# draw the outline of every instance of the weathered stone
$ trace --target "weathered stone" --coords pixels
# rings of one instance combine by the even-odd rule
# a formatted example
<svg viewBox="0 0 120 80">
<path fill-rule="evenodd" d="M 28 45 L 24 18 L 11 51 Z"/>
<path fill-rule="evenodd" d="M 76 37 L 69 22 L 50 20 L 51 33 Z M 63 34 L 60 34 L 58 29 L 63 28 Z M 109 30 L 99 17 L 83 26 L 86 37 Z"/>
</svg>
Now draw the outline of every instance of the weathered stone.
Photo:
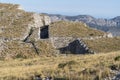
<svg viewBox="0 0 120 80">
<path fill-rule="evenodd" d="M 53 37 L 52 39 L 51 37 L 51 42 L 52 42 L 54 47 L 57 49 L 59 49 L 61 53 L 72 53 L 81 54 L 88 53 L 88 49 L 86 49 L 87 45 L 79 38 L 67 37 Z"/>
<path fill-rule="evenodd" d="M 59 49 L 61 53 L 67 53 L 67 52 L 75 54 L 82 54 L 89 53 L 87 49 L 86 51 L 86 49 L 83 44 L 82 46 L 80 42 L 78 41 L 80 40 L 74 40 L 74 41 L 68 44 L 68 46 L 64 47 Z"/>
</svg>

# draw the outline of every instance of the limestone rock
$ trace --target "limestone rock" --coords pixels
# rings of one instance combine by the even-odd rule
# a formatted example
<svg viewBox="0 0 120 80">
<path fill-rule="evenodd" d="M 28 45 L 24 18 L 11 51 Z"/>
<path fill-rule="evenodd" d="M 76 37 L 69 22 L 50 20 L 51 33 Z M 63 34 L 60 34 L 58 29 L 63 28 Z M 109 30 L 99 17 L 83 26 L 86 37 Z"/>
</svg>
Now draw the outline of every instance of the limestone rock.
<svg viewBox="0 0 120 80">
<path fill-rule="evenodd" d="M 36 13 L 33 14 L 34 22 L 34 27 L 41 27 L 45 25 L 49 25 L 51 22 L 51 21 L 49 16 L 40 14 L 40 15 Z"/>
</svg>

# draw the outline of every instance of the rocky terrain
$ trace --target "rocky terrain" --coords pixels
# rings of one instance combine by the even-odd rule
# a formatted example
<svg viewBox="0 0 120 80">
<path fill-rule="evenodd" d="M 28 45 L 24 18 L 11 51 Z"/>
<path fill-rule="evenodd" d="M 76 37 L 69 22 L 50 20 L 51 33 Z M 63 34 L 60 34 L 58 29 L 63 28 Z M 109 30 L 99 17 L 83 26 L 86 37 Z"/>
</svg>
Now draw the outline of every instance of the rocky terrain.
<svg viewBox="0 0 120 80">
<path fill-rule="evenodd" d="M 26 57 L 31 57 L 39 55 L 44 55 L 50 53 L 50 55 L 52 55 L 56 53 L 65 53 L 63 54 L 70 53 L 80 54 L 91 53 L 95 53 L 115 51 L 120 49 L 119 47 L 120 45 L 117 43 L 120 43 L 119 40 L 120 38 L 115 38 L 110 34 L 106 33 L 102 31 L 91 28 L 84 23 L 83 22 L 63 21 L 52 22 L 49 16 L 48 16 L 44 14 L 39 14 L 31 12 L 27 12 L 21 9 L 19 5 L 7 4 L 0 4 L 1 9 L 0 10 L 0 16 L 1 14 L 0 21 L 0 46 L 0 52 L 1 58 L 7 58 Z M 113 40 L 117 42 L 112 43 Z M 45 49 L 43 48 L 48 47 Z M 111 47 L 114 46 L 116 47 Z"/>
<path fill-rule="evenodd" d="M 51 22 L 51 20 L 49 16 L 45 14 L 39 14 L 32 12 L 27 12 L 23 10 L 22 10 L 20 6 L 16 4 L 6 4 L 0 3 L 0 79 L 3 80 L 36 80 L 41 78 L 39 77 L 46 78 L 52 78 L 55 80 L 78 80 L 76 79 L 85 80 L 100 80 L 106 78 L 106 79 L 110 77 L 112 80 L 112 76 L 115 79 L 119 78 L 119 74 L 120 64 L 119 65 L 120 57 L 120 52 L 119 54 L 120 46 L 120 37 L 115 37 L 110 33 L 106 33 L 106 32 L 89 27 L 87 24 L 80 21 L 71 20 L 71 21 L 63 17 L 60 20 L 59 18 L 53 21 L 53 18 Z M 116 24 L 112 23 L 111 27 Z M 88 21 L 88 22 L 92 21 L 92 18 Z M 116 18 L 115 21 L 119 22 Z M 81 54 L 87 54 L 85 55 L 79 55 Z M 62 19 L 66 21 L 61 21 Z M 109 25 L 107 24 L 102 24 L 104 25 Z M 90 54 L 94 54 L 95 55 L 90 55 Z"/>
<path fill-rule="evenodd" d="M 36 46 L 37 43 L 38 41 L 39 43 L 41 42 L 37 40 L 39 40 L 41 35 L 40 34 L 40 28 L 46 25 L 49 25 L 50 23 L 50 18 L 46 15 L 39 14 L 28 12 L 23 11 L 25 10 L 19 9 L 19 5 L 7 4 L 0 4 L 0 46 L 1 44 L 0 49 L 0 53 L 1 51 L 0 55 L 1 55 L 0 57 L 2 58 L 9 57 L 7 58 L 14 57 L 12 58 L 17 57 L 23 57 L 27 56 L 34 55 L 39 52 L 38 51 L 38 50 Z M 41 46 L 39 45 L 37 45 L 37 46 Z M 44 44 L 46 44 L 45 42 Z"/>
<path fill-rule="evenodd" d="M 120 16 L 114 17 L 116 18 L 107 19 L 99 18 L 95 18 L 89 15 L 84 15 L 72 16 L 68 16 L 53 14 L 47 14 L 51 17 L 52 21 L 52 22 L 64 20 L 67 21 L 72 21 L 83 22 L 90 26 L 91 27 L 96 29 L 103 30 L 103 31 L 112 33 L 114 36 L 120 36 L 120 31 L 119 33 L 120 27 Z"/>
</svg>

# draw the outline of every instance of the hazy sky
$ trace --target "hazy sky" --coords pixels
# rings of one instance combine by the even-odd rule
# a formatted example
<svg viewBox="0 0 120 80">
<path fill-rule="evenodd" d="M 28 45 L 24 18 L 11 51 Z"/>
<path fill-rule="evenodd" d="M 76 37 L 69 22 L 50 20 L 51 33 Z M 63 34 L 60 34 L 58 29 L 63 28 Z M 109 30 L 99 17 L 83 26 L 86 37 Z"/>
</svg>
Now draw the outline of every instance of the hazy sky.
<svg viewBox="0 0 120 80">
<path fill-rule="evenodd" d="M 28 11 L 38 12 L 42 13 L 40 12 L 49 13 L 57 14 L 70 15 L 80 15 L 84 14 L 91 15 L 95 17 L 110 18 L 117 16 L 120 16 L 120 0 L 0 0 L 0 2 L 5 3 L 16 3 L 21 5 L 24 9 Z"/>
</svg>

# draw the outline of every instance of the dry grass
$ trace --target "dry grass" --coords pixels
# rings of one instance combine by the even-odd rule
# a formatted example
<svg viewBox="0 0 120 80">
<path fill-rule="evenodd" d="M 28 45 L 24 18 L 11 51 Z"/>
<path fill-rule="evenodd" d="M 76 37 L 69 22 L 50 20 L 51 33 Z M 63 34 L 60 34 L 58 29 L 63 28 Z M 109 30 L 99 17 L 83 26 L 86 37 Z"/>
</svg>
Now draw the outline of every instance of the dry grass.
<svg viewBox="0 0 120 80">
<path fill-rule="evenodd" d="M 0 4 L 0 10 L 1 8 L 0 13 L 0 37 L 11 39 L 12 38 L 19 38 L 23 37 L 26 32 L 28 28 L 28 24 L 30 24 L 33 19 L 32 14 L 34 13 L 30 13 L 29 11 L 29 13 L 22 10 L 17 9 L 18 7 L 18 5 L 8 4 Z"/>
<path fill-rule="evenodd" d="M 116 37 L 112 38 L 104 38 L 92 40 L 84 40 L 84 42 L 88 45 L 90 49 L 94 50 L 96 53 L 103 52 L 107 52 L 116 51 L 120 50 L 120 37 Z"/>
<path fill-rule="evenodd" d="M 6 59 L 5 58 L 7 59 L 12 58 L 24 58 L 31 57 L 35 57 L 35 53 L 36 54 L 34 50 L 34 49 L 31 44 L 22 42 L 20 41 L 8 41 L 10 42 L 5 42 L 4 45 L 5 46 L 4 50 L 2 50 L 0 58 L 2 59 Z M 27 53 L 27 54 L 26 55 L 26 53 Z"/>
<path fill-rule="evenodd" d="M 10 80 L 23 79 L 30 80 L 37 74 L 41 75 L 41 77 L 47 76 L 51 76 L 58 79 L 63 80 L 97 80 L 101 80 L 106 77 L 111 76 L 112 73 L 111 72 L 110 66 L 116 65 L 116 68 L 120 69 L 120 64 L 119 60 L 115 60 L 116 57 L 120 56 L 120 51 L 117 52 L 105 53 L 90 55 L 69 55 L 67 56 L 61 55 L 54 57 L 45 57 L 45 56 L 33 58 L 31 59 L 22 59 L 8 60 L 0 61 L 0 79 L 6 80 Z"/>
<path fill-rule="evenodd" d="M 47 76 L 51 76 L 58 79 L 63 80 L 92 80 L 97 79 L 95 80 L 100 80 L 111 75 L 110 68 L 111 66 L 115 66 L 116 69 L 120 69 L 120 63 L 119 61 L 120 51 L 116 52 L 105 53 L 90 55 L 66 55 L 68 56 L 62 55 L 58 55 L 54 53 L 54 50 L 52 46 L 49 41 L 45 40 L 43 41 L 38 41 L 34 42 L 35 45 L 39 52 L 39 58 L 38 55 L 37 56 L 33 47 L 30 43 L 26 43 L 19 41 L 13 41 L 5 42 L 4 45 L 5 48 L 0 55 L 1 57 L 0 64 L 0 80 L 19 80 L 17 79 L 24 80 L 31 80 L 36 74 L 40 75 L 40 73 L 42 77 Z M 0 37 L 5 38 L 19 38 L 23 37 L 24 34 L 28 28 L 28 24 L 32 21 L 33 18 L 31 17 L 32 13 L 28 13 L 22 10 L 18 10 L 17 7 L 19 5 L 5 4 L 0 4 L 0 9 L 1 7 L 0 14 Z M 99 31 L 95 30 L 88 27 L 84 24 L 75 22 L 76 23 L 71 22 L 67 22 L 61 21 L 62 22 L 58 22 L 51 24 L 50 29 L 50 36 L 64 36 L 81 37 L 98 36 L 102 36 L 106 33 Z M 107 52 L 108 50 L 111 51 L 120 50 L 119 45 L 120 41 L 118 37 L 113 39 L 102 39 L 94 41 L 85 41 L 90 47 L 96 50 L 101 51 Z M 18 59 L 13 59 L 13 58 L 17 58 Z M 1 59 L 2 57 L 5 59 Z"/>
<path fill-rule="evenodd" d="M 4 51 L 3 49 L 0 55 L 0 59 L 4 59 L 15 58 L 13 59 L 18 58 L 31 58 L 35 57 L 39 55 L 47 56 L 51 56 L 55 55 L 51 53 L 54 53 L 54 47 L 53 49 L 51 42 L 50 44 L 49 40 L 45 40 L 47 41 L 38 41 L 34 42 L 35 45 L 39 53 L 38 55 L 35 50 L 33 45 L 31 43 L 27 43 L 19 41 L 13 41 L 5 42 L 4 45 Z"/>
<path fill-rule="evenodd" d="M 59 36 L 60 37 L 83 37 L 98 36 L 103 36 L 105 33 L 101 31 L 90 28 L 86 25 L 84 23 L 76 22 L 64 21 L 60 21 L 58 22 L 54 22 L 54 23 L 50 25 L 50 35 L 54 37 L 58 36 L 57 37 Z"/>
</svg>

